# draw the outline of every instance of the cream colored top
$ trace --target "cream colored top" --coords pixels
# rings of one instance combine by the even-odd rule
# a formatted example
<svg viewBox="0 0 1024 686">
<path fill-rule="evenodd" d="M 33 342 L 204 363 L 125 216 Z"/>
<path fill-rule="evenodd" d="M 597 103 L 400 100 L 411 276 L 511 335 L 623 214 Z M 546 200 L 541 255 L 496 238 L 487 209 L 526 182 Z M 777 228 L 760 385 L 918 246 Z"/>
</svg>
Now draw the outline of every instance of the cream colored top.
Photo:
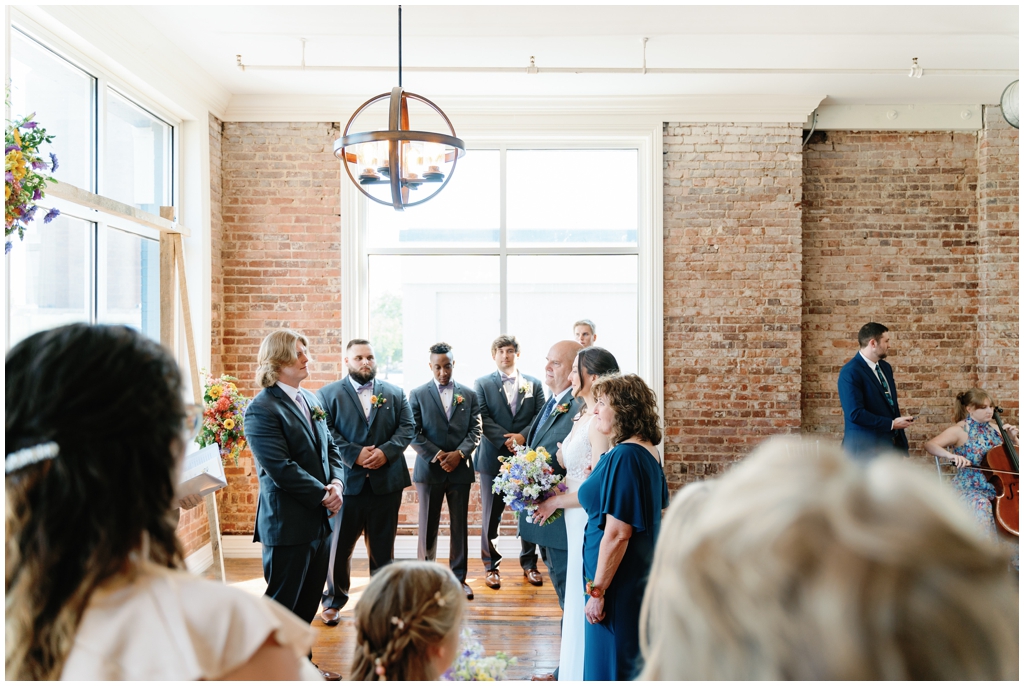
<svg viewBox="0 0 1024 686">
<path fill-rule="evenodd" d="M 61 680 L 178 680 L 217 679 L 246 663 L 272 634 L 280 645 L 292 647 L 301 658 L 301 679 L 320 680 L 320 674 L 306 658 L 314 639 L 314 631 L 283 606 L 269 598 L 253 596 L 241 590 L 197 577 L 187 572 L 167 569 L 150 563 L 143 563 L 142 571 L 131 583 L 108 584 L 94 593 L 84 614 L 68 659 L 61 675 Z"/>
</svg>

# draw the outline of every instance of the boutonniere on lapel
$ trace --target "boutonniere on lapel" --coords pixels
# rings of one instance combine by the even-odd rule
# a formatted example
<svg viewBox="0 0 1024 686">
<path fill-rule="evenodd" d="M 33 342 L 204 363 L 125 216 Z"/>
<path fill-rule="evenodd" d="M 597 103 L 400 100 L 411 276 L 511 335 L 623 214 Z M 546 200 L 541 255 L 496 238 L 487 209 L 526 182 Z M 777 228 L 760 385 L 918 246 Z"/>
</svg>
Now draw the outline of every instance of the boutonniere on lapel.
<svg viewBox="0 0 1024 686">
<path fill-rule="evenodd" d="M 454 401 L 455 405 L 460 405 L 464 403 L 465 399 L 464 395 L 459 394 L 455 394 L 454 397 Z"/>
<path fill-rule="evenodd" d="M 315 405 L 310 407 L 311 418 L 315 421 L 325 421 L 327 417 L 325 410 L 318 406 Z"/>
<path fill-rule="evenodd" d="M 552 416 L 560 415 L 568 412 L 571 402 L 567 402 L 556 405 L 552 412 Z"/>
<path fill-rule="evenodd" d="M 371 406 L 375 408 L 379 408 L 383 406 L 388 400 L 382 395 L 371 395 Z"/>
<path fill-rule="evenodd" d="M 519 391 L 524 394 L 524 400 L 533 397 L 533 388 L 531 382 L 523 378 L 520 382 Z"/>
</svg>

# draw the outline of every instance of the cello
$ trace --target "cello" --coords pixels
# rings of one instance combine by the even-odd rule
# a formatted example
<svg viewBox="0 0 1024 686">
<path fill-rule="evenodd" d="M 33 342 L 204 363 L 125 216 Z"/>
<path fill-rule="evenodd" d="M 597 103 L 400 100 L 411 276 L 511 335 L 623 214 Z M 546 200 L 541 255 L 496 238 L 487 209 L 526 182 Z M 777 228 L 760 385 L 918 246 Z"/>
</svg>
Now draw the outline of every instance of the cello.
<svg viewBox="0 0 1024 686">
<path fill-rule="evenodd" d="M 1000 415 L 1003 411 L 998 405 L 993 412 L 1003 443 L 989 450 L 981 465 L 990 473 L 989 479 L 995 486 L 998 494 L 993 503 L 993 513 L 996 521 L 1003 530 L 1015 536 L 1019 536 L 1019 466 L 1017 449 L 1014 445 L 1012 438 L 1001 422 Z"/>
</svg>

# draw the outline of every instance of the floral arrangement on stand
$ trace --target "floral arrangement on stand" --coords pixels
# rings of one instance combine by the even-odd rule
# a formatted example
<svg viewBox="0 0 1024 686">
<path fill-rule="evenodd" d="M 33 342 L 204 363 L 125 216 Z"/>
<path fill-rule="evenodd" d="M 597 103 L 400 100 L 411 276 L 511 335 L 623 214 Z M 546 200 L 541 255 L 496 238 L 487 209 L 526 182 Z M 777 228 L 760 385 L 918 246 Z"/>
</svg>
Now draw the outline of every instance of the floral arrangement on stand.
<svg viewBox="0 0 1024 686">
<path fill-rule="evenodd" d="M 509 506 L 518 520 L 520 513 L 525 512 L 530 516 L 535 512 L 539 503 L 553 496 L 565 492 L 567 488 L 561 475 L 555 475 L 549 461 L 550 455 L 543 447 L 532 449 L 526 446 L 514 445 L 513 455 L 502 458 L 500 472 L 495 478 L 493 484 L 493 493 L 502 495 L 505 503 Z M 549 524 L 562 516 L 563 511 L 559 508 L 544 523 Z"/>
<path fill-rule="evenodd" d="M 16 233 L 22 241 L 28 223 L 33 220 L 38 207 L 35 202 L 42 200 L 47 183 L 57 181 L 46 173 L 54 173 L 59 166 L 55 153 L 49 153 L 49 164 L 42 159 L 40 149 L 42 144 L 52 142 L 54 137 L 34 121 L 35 113 L 21 119 L 7 122 L 5 132 L 5 254 L 10 252 L 13 246 L 12 236 Z M 53 207 L 45 214 L 44 223 L 49 223 L 61 213 Z"/>
<path fill-rule="evenodd" d="M 215 378 L 204 371 L 205 377 L 203 401 L 204 405 L 204 415 L 201 429 L 196 440 L 202 448 L 215 443 L 219 445 L 222 459 L 225 463 L 230 458 L 237 467 L 239 454 L 247 446 L 244 434 L 244 412 L 250 401 L 239 392 L 235 384 L 236 378 L 226 375 Z"/>
<path fill-rule="evenodd" d="M 441 676 L 441 680 L 450 681 L 501 681 L 506 679 L 507 668 L 518 660 L 501 651 L 497 652 L 494 657 L 485 657 L 482 646 L 475 638 L 472 630 L 464 627 L 460 636 L 459 654 L 452 666 Z"/>
</svg>

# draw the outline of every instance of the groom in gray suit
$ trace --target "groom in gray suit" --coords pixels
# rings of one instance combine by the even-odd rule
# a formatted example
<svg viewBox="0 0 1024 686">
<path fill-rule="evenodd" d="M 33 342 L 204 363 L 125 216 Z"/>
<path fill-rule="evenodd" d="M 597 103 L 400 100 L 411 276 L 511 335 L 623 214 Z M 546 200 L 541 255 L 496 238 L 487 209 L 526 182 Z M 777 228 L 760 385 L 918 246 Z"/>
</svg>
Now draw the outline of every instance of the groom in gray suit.
<svg viewBox="0 0 1024 686">
<path fill-rule="evenodd" d="M 475 454 L 475 469 L 480 475 L 480 493 L 482 509 L 481 542 L 481 559 L 485 568 L 485 584 L 492 589 L 499 589 L 501 584 L 499 565 L 502 558 L 495 545 L 499 532 L 499 526 L 505 507 L 502 496 L 492 493 L 493 482 L 501 467 L 500 458 L 510 456 L 512 452 L 504 445 L 510 436 L 526 431 L 545 403 L 543 388 L 539 380 L 522 374 L 516 369 L 521 347 L 514 336 L 502 334 L 491 344 L 491 354 L 498 368 L 494 373 L 477 379 L 475 386 L 480 408 L 484 436 Z M 536 569 L 535 544 L 523 541 L 527 560 L 532 554 L 532 565 L 523 570 L 531 584 L 542 585 L 542 577 Z"/>
<path fill-rule="evenodd" d="M 566 471 L 558 462 L 555 456 L 559 445 L 571 431 L 574 417 L 578 412 L 583 400 L 572 398 L 569 378 L 575 356 L 583 348 L 578 342 L 565 340 L 556 343 L 548 352 L 545 370 L 545 384 L 552 394 L 529 428 L 526 437 L 517 434 L 508 438 L 508 448 L 513 440 L 520 444 L 524 443 L 532 448 L 544 447 L 550 455 L 549 463 L 557 474 L 565 475 Z M 560 518 L 551 524 L 540 526 L 528 521 L 524 515 L 519 518 L 519 534 L 524 541 L 539 545 L 541 557 L 547 566 L 558 597 L 560 607 L 564 607 L 564 600 L 568 546 L 564 518 Z M 525 551 L 521 556 L 521 564 L 526 570 L 532 557 Z M 536 566 L 536 553 L 531 550 L 534 569 Z"/>
<path fill-rule="evenodd" d="M 339 610 L 348 602 L 351 574 L 351 557 L 358 538 L 363 535 L 367 549 L 371 575 L 393 560 L 395 540 L 403 489 L 411 484 L 404 453 L 414 435 L 414 424 L 411 411 L 401 388 L 375 378 L 377 367 L 372 345 L 366 339 L 354 339 L 348 343 L 344 360 L 349 372 L 342 380 L 326 385 L 318 391 L 318 397 L 326 410 L 328 427 L 340 451 L 344 477 L 344 504 L 337 516 L 331 518 L 332 538 L 327 590 L 323 595 L 322 621 L 330 627 L 339 622 Z"/>
<path fill-rule="evenodd" d="M 450 521 L 450 567 L 461 583 L 467 598 L 473 600 L 473 592 L 465 582 L 468 564 L 468 507 L 470 491 L 475 478 L 470 456 L 481 439 L 481 418 L 476 396 L 472 389 L 455 382 L 452 378 L 455 361 L 451 346 L 445 343 L 438 343 L 430 347 L 430 368 L 434 379 L 410 392 L 409 402 L 415 422 L 416 434 L 412 444 L 417 456 L 413 477 L 419 499 L 419 527 L 418 556 L 420 560 L 435 560 L 442 503 L 447 498 Z"/>
</svg>

